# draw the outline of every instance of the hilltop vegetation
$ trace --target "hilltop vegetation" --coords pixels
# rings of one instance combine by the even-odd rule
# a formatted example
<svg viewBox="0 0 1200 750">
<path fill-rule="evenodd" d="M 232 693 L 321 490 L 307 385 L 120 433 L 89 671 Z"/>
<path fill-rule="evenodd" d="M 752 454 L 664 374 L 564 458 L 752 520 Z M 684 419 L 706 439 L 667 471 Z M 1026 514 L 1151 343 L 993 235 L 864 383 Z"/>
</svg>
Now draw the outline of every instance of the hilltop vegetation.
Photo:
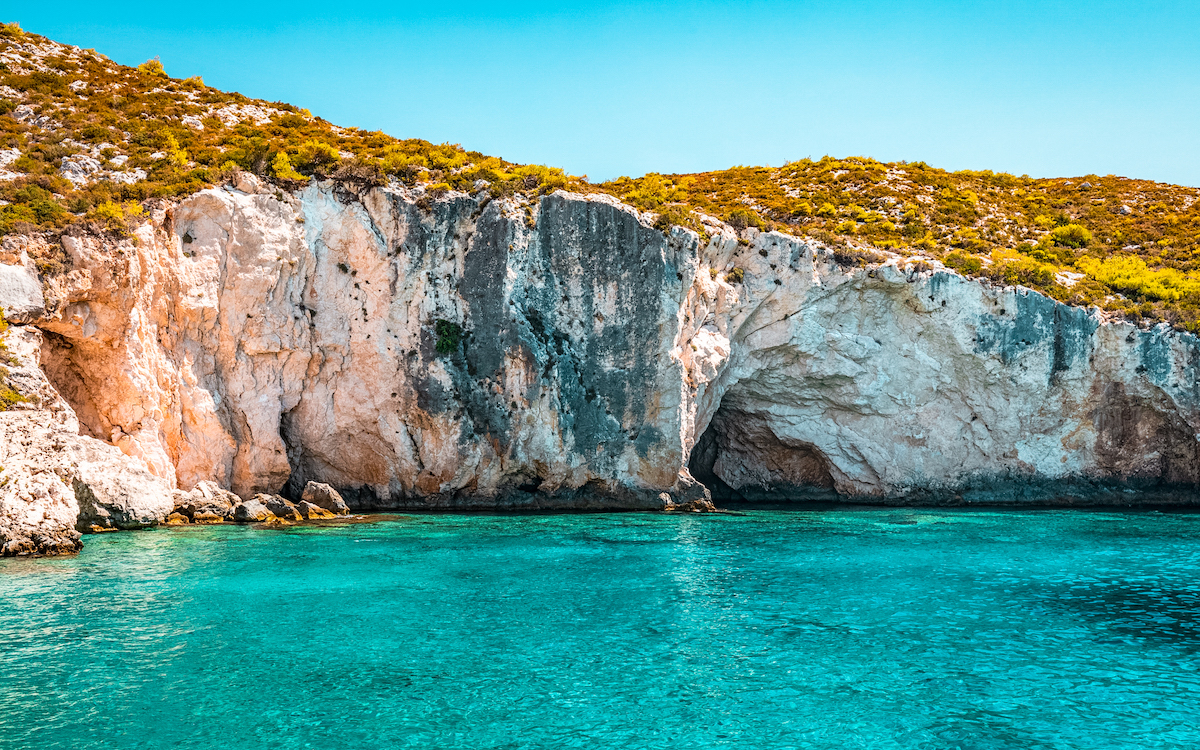
<svg viewBox="0 0 1200 750">
<path fill-rule="evenodd" d="M 58 44 L 9 24 L 0 27 L 0 161 L 1 197 L 9 203 L 0 209 L 0 234 L 38 229 L 56 231 L 85 218 L 116 231 L 141 214 L 140 203 L 152 199 L 184 196 L 226 179 L 233 170 L 242 169 L 274 179 L 283 187 L 293 187 L 314 176 L 380 184 L 391 180 L 429 184 L 434 191 L 471 190 L 478 179 L 487 180 L 494 195 L 520 191 L 547 192 L 569 184 L 562 170 L 535 165 L 517 165 L 449 144 L 436 145 L 420 139 L 400 140 L 381 133 L 339 127 L 286 103 L 261 101 L 207 87 L 200 78 L 171 79 L 156 59 L 135 68 L 116 64 L 94 51 Z"/>
<path fill-rule="evenodd" d="M 860 245 L 934 257 L 965 273 L 985 276 L 1004 283 L 1026 285 L 1073 304 L 1096 304 L 1137 319 L 1164 320 L 1196 331 L 1200 313 L 1200 190 L 1120 177 L 1091 175 L 1072 179 L 1037 179 L 990 172 L 948 172 L 920 163 L 883 163 L 863 157 L 827 158 L 792 162 L 779 168 L 745 167 L 692 175 L 648 175 L 639 179 L 624 178 L 598 186 L 637 206 L 670 214 L 685 222 L 687 209 L 697 209 L 736 225 L 781 230 L 814 237 L 834 245 Z"/>
<path fill-rule="evenodd" d="M 658 215 L 658 227 L 680 224 L 704 231 L 695 212 L 702 212 L 742 229 L 778 229 L 832 244 L 848 262 L 870 260 L 872 247 L 938 259 L 962 272 L 1009 284 L 1022 284 L 1076 305 L 1094 304 L 1144 322 L 1162 321 L 1200 332 L 1200 190 L 1112 176 L 1041 180 L 991 172 L 948 172 L 920 163 L 883 163 L 863 157 L 807 159 L 776 167 L 741 167 L 693 175 L 651 175 L 596 184 L 541 165 L 518 165 L 457 146 L 340 127 L 286 103 L 261 101 L 207 87 L 199 78 L 175 79 L 154 59 L 136 68 L 119 65 L 95 52 L 59 44 L 10 25 L 0 26 L 0 200 L 0 233 L 124 232 L 141 217 L 146 201 L 184 196 L 228 179 L 235 170 L 252 171 L 289 190 L 315 177 L 357 183 L 423 185 L 429 194 L 486 189 L 493 196 L 533 196 L 559 189 L 607 193 Z M 65 254 L 37 259 L 44 274 L 62 271 Z"/>
</svg>

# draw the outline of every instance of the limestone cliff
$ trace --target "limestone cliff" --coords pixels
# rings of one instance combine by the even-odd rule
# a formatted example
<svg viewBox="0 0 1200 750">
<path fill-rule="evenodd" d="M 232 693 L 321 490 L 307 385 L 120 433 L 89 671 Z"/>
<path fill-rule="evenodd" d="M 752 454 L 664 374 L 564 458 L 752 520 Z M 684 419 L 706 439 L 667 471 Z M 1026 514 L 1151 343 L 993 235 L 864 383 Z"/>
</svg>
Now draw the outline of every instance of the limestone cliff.
<svg viewBox="0 0 1200 750">
<path fill-rule="evenodd" d="M 167 488 L 187 489 L 210 479 L 246 498 L 262 491 L 297 495 L 308 481 L 329 482 L 356 508 L 466 507 L 661 508 L 704 498 L 707 486 L 719 497 L 834 497 L 896 501 L 1122 500 L 1132 488 L 1185 502 L 1200 481 L 1196 338 L 1166 328 L 1140 329 L 1017 287 L 993 287 L 930 263 L 893 256 L 864 268 L 843 268 L 825 247 L 793 237 L 708 223 L 706 238 L 678 226 L 663 234 L 644 215 L 606 196 L 558 192 L 531 203 L 402 187 L 361 189 L 320 181 L 289 195 L 244 174 L 235 184 L 162 205 L 132 237 L 64 236 L 70 270 L 42 280 L 17 261 L 25 238 L 6 238 L 7 267 L 0 267 L 0 305 L 14 309 L 11 338 L 39 345 L 44 407 L 0 414 L 4 428 L 59 413 L 57 431 L 109 456 Z M 39 468 L 40 442 L 20 447 L 10 441 L 0 461 L 11 480 L 0 491 L 0 517 L 45 505 L 45 524 L 75 527 L 71 502 L 88 495 L 77 483 L 70 494 L 37 477 L 70 469 Z M 152 523 L 171 509 L 147 499 L 128 525 Z M 456 325 L 463 335 L 438 336 L 438 321 Z"/>
</svg>

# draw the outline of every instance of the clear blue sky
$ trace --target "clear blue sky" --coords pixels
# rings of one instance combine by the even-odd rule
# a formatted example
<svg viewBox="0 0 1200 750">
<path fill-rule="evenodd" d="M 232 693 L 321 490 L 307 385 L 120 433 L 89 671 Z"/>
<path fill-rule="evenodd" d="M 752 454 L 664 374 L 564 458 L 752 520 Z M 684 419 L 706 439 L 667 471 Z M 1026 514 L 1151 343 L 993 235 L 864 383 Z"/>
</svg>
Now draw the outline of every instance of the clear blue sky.
<svg viewBox="0 0 1200 750">
<path fill-rule="evenodd" d="M 212 86 L 309 108 L 332 122 L 461 145 L 516 161 L 547 163 L 596 180 L 648 172 L 688 172 L 745 164 L 777 164 L 803 157 L 865 155 L 884 160 L 919 160 L 950 169 L 990 169 L 1045 177 L 1111 173 L 1200 186 L 1200 2 L 941 2 L 934 0 L 613 4 L 561 2 L 257 2 L 151 3 L 60 0 L 5 8 L 3 19 L 64 42 L 95 48 L 121 63 L 136 64 L 157 54 L 173 76 L 201 75 Z"/>
</svg>

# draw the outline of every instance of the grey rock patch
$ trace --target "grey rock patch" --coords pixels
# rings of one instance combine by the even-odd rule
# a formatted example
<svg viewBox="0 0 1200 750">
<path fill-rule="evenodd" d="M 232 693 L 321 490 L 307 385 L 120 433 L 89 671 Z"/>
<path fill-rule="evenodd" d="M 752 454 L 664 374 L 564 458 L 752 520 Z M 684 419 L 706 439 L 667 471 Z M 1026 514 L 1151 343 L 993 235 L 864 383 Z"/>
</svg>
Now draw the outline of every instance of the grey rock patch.
<svg viewBox="0 0 1200 750">
<path fill-rule="evenodd" d="M 0 304 L 6 320 L 17 323 L 24 323 L 35 320 L 43 314 L 45 309 L 45 302 L 42 285 L 35 271 L 28 266 L 8 265 L 0 265 Z"/>
</svg>

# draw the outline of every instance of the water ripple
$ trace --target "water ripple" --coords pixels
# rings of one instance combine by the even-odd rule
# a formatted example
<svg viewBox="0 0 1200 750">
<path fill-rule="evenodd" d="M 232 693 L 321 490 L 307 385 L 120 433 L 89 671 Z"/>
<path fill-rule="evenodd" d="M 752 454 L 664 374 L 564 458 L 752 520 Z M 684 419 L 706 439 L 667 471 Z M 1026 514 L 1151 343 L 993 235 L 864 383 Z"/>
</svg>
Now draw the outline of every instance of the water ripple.
<svg viewBox="0 0 1200 750">
<path fill-rule="evenodd" d="M 269 530 L 225 527 L 92 536 L 78 558 L 0 562 L 0 748 L 559 748 L 1155 748 L 1196 748 L 1200 741 L 1192 697 L 1200 691 L 1200 516 L 1147 513 L 888 511 L 759 512 L 705 517 L 652 515 L 406 516 L 368 526 Z"/>
</svg>

